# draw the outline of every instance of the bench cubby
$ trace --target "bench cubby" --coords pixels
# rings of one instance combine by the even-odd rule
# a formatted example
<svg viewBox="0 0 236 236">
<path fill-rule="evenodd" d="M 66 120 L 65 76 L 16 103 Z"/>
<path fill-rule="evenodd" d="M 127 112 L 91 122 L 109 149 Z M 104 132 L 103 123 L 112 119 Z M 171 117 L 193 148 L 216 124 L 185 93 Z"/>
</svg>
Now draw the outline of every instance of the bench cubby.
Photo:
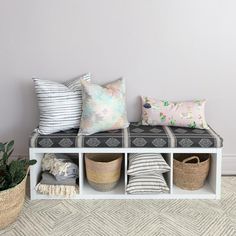
<svg viewBox="0 0 236 236">
<path fill-rule="evenodd" d="M 41 168 L 41 159 L 45 153 L 63 153 L 74 154 L 74 158 L 76 158 L 79 164 L 79 185 L 80 193 L 70 199 L 220 199 L 221 183 L 221 168 L 222 148 L 146 148 L 30 148 L 30 159 L 37 159 L 37 164 L 31 167 L 30 174 L 30 187 L 31 199 L 65 199 L 62 197 L 43 195 L 36 192 L 35 187 L 40 180 Z M 128 182 L 128 177 L 127 173 L 129 157 L 129 153 L 161 153 L 171 168 L 169 172 L 165 173 L 164 177 L 170 189 L 170 193 L 160 194 L 145 194 L 139 195 L 127 194 L 125 190 Z M 100 192 L 95 190 L 90 187 L 86 179 L 86 174 L 84 160 L 84 153 L 123 153 L 123 160 L 121 172 L 121 177 L 118 185 L 112 191 L 106 192 Z M 203 188 L 193 191 L 184 190 L 179 188 L 173 184 L 173 160 L 174 156 L 181 153 L 207 153 L 211 154 L 211 164 L 209 174 L 206 182 Z"/>
<path fill-rule="evenodd" d="M 124 162 L 125 155 L 124 153 L 120 153 L 123 157 L 121 168 L 121 175 L 119 181 L 119 182 L 115 188 L 111 191 L 103 192 L 97 191 L 90 186 L 87 180 L 86 174 L 85 159 L 85 154 L 87 153 L 81 153 L 81 156 L 82 168 L 80 169 L 82 178 L 81 179 L 81 190 L 82 194 L 87 196 L 87 198 L 93 198 L 94 195 L 98 196 L 100 195 L 110 197 L 108 196 L 117 195 L 124 195 L 125 193 L 125 185 L 124 172 L 125 166 L 124 167 L 125 160 Z"/>
<path fill-rule="evenodd" d="M 170 189 L 168 194 L 172 193 L 171 192 L 172 187 L 172 163 L 171 154 L 169 153 L 160 153 L 163 157 L 167 164 L 170 166 L 171 170 L 163 174 L 163 176 L 169 188 Z M 131 153 L 127 153 L 127 159 L 126 157 L 127 162 L 126 167 L 126 181 L 125 185 L 127 186 L 127 185 L 129 181 L 129 175 L 127 175 L 127 171 L 129 166 L 129 157 Z M 165 195 L 164 193 L 149 193 L 148 195 Z M 140 196 L 140 197 L 144 195 L 145 194 L 131 194 L 125 193 L 132 196 Z M 158 152 L 154 151 L 153 151 L 149 153 L 155 153 L 159 154 Z M 137 149 L 137 153 L 139 153 L 138 151 Z M 142 153 L 141 151 L 140 153 Z"/>
<path fill-rule="evenodd" d="M 64 199 L 64 197 L 58 196 L 51 196 L 42 194 L 37 192 L 35 188 L 38 183 L 40 182 L 41 178 L 42 169 L 41 168 L 41 161 L 45 153 L 55 153 L 53 152 L 38 152 L 33 154 L 33 158 L 30 158 L 37 160 L 37 163 L 32 167 L 34 168 L 30 169 L 30 198 L 33 199 Z M 70 151 L 70 157 L 76 165 L 77 164 L 80 169 L 79 156 L 77 153 L 71 153 Z M 80 194 L 80 176 L 78 181 L 77 184 L 79 188 L 79 193 L 69 199 L 77 199 Z M 67 152 L 55 152 L 57 153 L 68 154 Z M 30 155 L 32 155 L 31 152 L 30 150 Z"/>
</svg>

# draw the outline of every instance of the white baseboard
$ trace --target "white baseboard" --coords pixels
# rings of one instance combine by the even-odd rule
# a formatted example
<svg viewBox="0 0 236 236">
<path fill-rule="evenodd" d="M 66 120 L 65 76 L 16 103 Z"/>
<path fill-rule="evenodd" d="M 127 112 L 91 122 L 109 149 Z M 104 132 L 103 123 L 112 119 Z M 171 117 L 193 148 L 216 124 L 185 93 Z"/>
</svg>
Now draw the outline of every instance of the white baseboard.
<svg viewBox="0 0 236 236">
<path fill-rule="evenodd" d="M 236 154 L 226 154 L 228 155 L 223 155 L 222 160 L 222 175 L 236 175 Z"/>
</svg>

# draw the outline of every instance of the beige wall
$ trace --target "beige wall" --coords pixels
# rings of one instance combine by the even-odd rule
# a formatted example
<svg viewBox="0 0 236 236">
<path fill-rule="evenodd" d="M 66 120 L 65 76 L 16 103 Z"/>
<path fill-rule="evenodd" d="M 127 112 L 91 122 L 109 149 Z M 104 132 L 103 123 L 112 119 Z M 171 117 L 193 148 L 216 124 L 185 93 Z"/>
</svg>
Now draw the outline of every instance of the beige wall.
<svg viewBox="0 0 236 236">
<path fill-rule="evenodd" d="M 204 98 L 208 99 L 207 110 L 207 118 L 209 122 L 225 139 L 225 145 L 224 154 L 233 156 L 236 152 L 235 148 L 236 116 L 235 95 L 236 81 L 236 0 L 98 0 L 20 0 L 0 0 L 0 140 L 7 140 L 12 138 L 16 139 L 16 154 L 27 154 L 28 136 L 37 124 L 38 120 L 38 115 L 31 77 L 35 76 L 60 81 L 77 75 L 89 71 L 94 75 L 94 81 L 100 83 L 124 76 L 127 81 L 129 119 L 138 120 L 140 112 L 138 95 L 142 94 L 163 98 L 177 100 L 197 98 Z"/>
</svg>

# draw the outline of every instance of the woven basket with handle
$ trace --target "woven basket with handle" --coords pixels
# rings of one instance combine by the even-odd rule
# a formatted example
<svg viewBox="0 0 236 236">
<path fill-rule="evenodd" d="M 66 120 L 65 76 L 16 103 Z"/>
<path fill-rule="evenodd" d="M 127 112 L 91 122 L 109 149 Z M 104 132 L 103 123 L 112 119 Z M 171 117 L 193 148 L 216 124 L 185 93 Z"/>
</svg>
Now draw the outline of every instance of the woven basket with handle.
<svg viewBox="0 0 236 236">
<path fill-rule="evenodd" d="M 179 159 L 174 158 L 174 165 L 173 180 L 175 185 L 183 189 L 190 190 L 196 190 L 202 188 L 207 177 L 209 172 L 210 162 L 210 155 L 206 154 L 203 155 L 205 156 L 195 156 L 197 155 L 191 156 L 186 158 L 185 156 L 178 158 Z"/>
<path fill-rule="evenodd" d="M 111 153 L 113 154 L 105 153 L 102 153 L 98 154 L 86 154 L 85 157 L 86 173 L 88 181 L 91 187 L 98 191 L 104 192 L 109 191 L 110 191 L 114 188 L 115 188 L 119 181 L 120 177 L 122 158 L 122 154 L 117 154 Z"/>
</svg>

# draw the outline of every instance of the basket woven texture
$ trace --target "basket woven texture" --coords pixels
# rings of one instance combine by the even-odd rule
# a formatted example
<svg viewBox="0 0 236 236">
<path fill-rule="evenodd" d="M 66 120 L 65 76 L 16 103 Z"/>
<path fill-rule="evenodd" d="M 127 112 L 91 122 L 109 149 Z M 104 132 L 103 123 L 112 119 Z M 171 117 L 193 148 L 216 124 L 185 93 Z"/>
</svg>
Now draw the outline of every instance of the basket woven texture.
<svg viewBox="0 0 236 236">
<path fill-rule="evenodd" d="M 174 157 L 174 163 L 173 161 L 174 167 L 173 179 L 175 185 L 183 189 L 190 190 L 196 190 L 202 188 L 207 177 L 209 172 L 210 162 L 210 155 L 206 154 L 205 155 L 201 157 L 197 156 L 193 156 L 186 158 L 184 157 L 177 160 Z M 190 162 L 192 163 L 187 163 Z"/>
<path fill-rule="evenodd" d="M 17 186 L 14 187 L 0 192 L 0 229 L 2 229 L 6 227 L 15 221 L 20 213 L 22 209 L 24 203 L 25 197 L 25 193 L 26 185 L 27 173 L 25 177 Z"/>
<path fill-rule="evenodd" d="M 107 154 L 86 154 L 85 157 L 86 173 L 88 181 L 91 187 L 98 191 L 105 192 L 110 191 L 114 188 L 115 188 L 119 181 L 120 177 L 122 159 L 122 155 L 120 154 L 109 154 L 105 153 Z"/>
</svg>

